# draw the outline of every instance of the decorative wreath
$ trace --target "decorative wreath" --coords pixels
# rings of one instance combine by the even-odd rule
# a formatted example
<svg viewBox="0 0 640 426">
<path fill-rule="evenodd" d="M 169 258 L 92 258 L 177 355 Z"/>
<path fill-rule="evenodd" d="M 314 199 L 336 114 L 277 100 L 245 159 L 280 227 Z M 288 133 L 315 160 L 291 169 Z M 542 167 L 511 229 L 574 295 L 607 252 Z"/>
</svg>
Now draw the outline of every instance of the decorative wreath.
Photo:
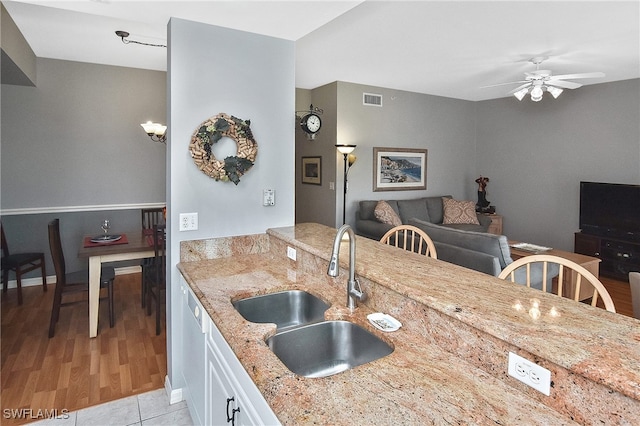
<svg viewBox="0 0 640 426">
<path fill-rule="evenodd" d="M 216 180 L 225 181 L 232 181 L 236 186 L 241 178 L 254 164 L 257 153 L 257 145 L 250 128 L 250 120 L 245 120 L 221 113 L 203 122 L 192 136 L 189 148 L 192 157 L 199 170 Z M 232 139 L 237 143 L 237 155 L 227 157 L 222 161 L 217 159 L 212 151 L 212 146 L 225 136 Z"/>
</svg>

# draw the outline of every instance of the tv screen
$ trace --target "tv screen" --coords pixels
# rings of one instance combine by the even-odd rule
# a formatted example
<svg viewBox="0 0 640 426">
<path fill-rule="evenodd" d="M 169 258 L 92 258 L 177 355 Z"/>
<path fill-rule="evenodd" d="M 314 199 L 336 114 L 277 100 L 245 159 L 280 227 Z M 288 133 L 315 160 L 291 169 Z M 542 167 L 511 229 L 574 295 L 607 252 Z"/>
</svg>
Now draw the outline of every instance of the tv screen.
<svg viewBox="0 0 640 426">
<path fill-rule="evenodd" d="M 580 227 L 583 232 L 626 239 L 640 239 L 640 185 L 632 185 L 608 183 L 580 182 Z"/>
</svg>

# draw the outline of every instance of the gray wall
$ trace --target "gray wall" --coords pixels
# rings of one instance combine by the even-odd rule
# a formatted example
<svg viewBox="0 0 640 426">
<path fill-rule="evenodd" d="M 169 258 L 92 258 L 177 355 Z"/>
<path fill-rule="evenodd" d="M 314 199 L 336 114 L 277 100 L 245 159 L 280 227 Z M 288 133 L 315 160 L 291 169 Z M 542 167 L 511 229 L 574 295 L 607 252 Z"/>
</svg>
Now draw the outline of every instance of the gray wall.
<svg viewBox="0 0 640 426">
<path fill-rule="evenodd" d="M 578 230 L 579 208 L 579 184 L 580 180 L 640 184 L 640 79 L 585 86 L 577 90 L 566 90 L 558 99 L 546 98 L 536 104 L 528 99 L 519 102 L 512 97 L 477 103 L 477 141 L 478 153 L 477 170 L 490 178 L 487 197 L 504 217 L 504 232 L 509 238 L 573 251 L 573 234 Z"/>
<path fill-rule="evenodd" d="M 296 89 L 296 111 L 308 111 L 310 104 L 324 111 L 321 115 L 322 125 L 314 140 L 309 140 L 299 125 L 299 119 L 296 123 L 296 165 L 295 186 L 296 190 L 295 205 L 295 217 L 296 223 L 312 222 L 319 223 L 332 227 L 336 226 L 335 218 L 336 204 L 336 151 L 335 144 L 339 143 L 336 138 L 337 88 L 337 83 L 332 83 L 312 90 Z M 301 160 L 303 156 L 321 157 L 321 185 L 301 183 L 302 175 Z M 300 112 L 297 114 L 301 117 L 306 113 Z M 337 189 L 341 191 L 341 187 Z"/>
<path fill-rule="evenodd" d="M 168 65 L 169 107 L 168 210 L 171 227 L 169 235 L 170 290 L 168 294 L 168 360 L 169 378 L 174 389 L 181 387 L 182 344 L 181 297 L 177 267 L 180 241 L 244 234 L 263 233 L 270 227 L 288 226 L 294 224 L 294 141 L 295 115 L 294 42 L 177 19 L 171 19 L 169 26 L 169 60 Z M 251 120 L 251 128 L 259 147 L 256 164 L 243 176 L 237 186 L 230 182 L 215 181 L 198 170 L 189 155 L 188 146 L 193 133 L 203 121 L 221 112 Z M 197 211 L 199 218 L 198 231 L 178 232 L 178 214 Z M 276 206 L 262 207 L 262 189 L 274 189 L 276 193 Z"/>
<path fill-rule="evenodd" d="M 166 73 L 162 72 L 48 59 L 37 59 L 38 87 L 2 85 L 2 152 L 1 167 L 3 215 L 6 210 L 158 202 L 165 202 L 164 181 L 165 145 L 152 143 L 139 124 L 148 120 L 165 121 L 166 107 Z"/>
<path fill-rule="evenodd" d="M 147 120 L 166 122 L 166 73 L 162 72 L 39 58 L 37 62 L 37 88 L 2 84 L 1 117 L 2 122 L 0 200 L 2 219 L 12 252 L 40 250 L 46 253 L 48 275 L 54 274 L 49 254 L 47 223 L 54 217 L 60 218 L 66 260 L 69 269 L 86 268 L 86 260 L 76 258 L 83 234 L 100 233 L 99 222 L 106 218 L 111 220 L 114 232 L 140 229 L 140 207 L 163 204 L 165 200 L 165 170 L 166 146 L 151 141 L 138 124 Z"/>
<path fill-rule="evenodd" d="M 358 201 L 369 199 L 402 199 L 450 194 L 459 199 L 476 199 L 473 180 L 477 177 L 475 142 L 475 106 L 473 102 L 348 83 L 338 82 L 337 138 L 339 143 L 356 144 L 355 154 L 358 159 L 349 172 L 346 211 L 347 223 L 354 225 Z M 373 192 L 373 147 L 419 148 L 428 149 L 427 170 L 427 190 Z M 342 223 L 342 184 L 343 156 L 335 156 L 337 162 L 336 223 Z M 366 106 L 362 104 L 362 92 L 383 94 L 383 107 Z"/>
</svg>

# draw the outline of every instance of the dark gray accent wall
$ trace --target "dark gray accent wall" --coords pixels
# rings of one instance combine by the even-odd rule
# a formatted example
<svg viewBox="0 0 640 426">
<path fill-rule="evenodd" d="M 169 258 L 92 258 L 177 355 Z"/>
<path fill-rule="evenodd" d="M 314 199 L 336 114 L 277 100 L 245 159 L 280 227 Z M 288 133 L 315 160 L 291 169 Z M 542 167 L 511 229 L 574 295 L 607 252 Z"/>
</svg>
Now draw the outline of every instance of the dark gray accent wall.
<svg viewBox="0 0 640 426">
<path fill-rule="evenodd" d="M 337 83 L 334 82 L 309 91 L 296 89 L 296 111 L 304 111 L 309 109 L 310 103 L 324 111 L 321 115 L 322 123 L 321 130 L 316 135 L 314 140 L 309 140 L 305 132 L 301 130 L 298 119 L 296 123 L 296 169 L 295 182 L 296 190 L 295 207 L 296 223 L 314 222 L 333 227 L 337 225 L 335 217 L 336 205 L 336 191 L 342 191 L 336 187 L 336 160 L 337 156 L 335 144 L 340 142 L 336 140 L 337 112 Z M 311 157 L 321 157 L 321 185 L 301 183 L 302 176 L 301 159 L 306 156 Z M 305 112 L 299 112 L 298 116 L 303 116 Z"/>
<path fill-rule="evenodd" d="M 580 180 L 640 184 L 640 79 L 585 86 L 577 90 L 567 90 L 557 99 L 545 96 L 541 102 L 532 102 L 527 98 L 520 102 L 512 97 L 476 103 L 478 130 L 477 131 L 478 171 L 491 179 L 487 189 L 487 197 L 504 217 L 504 232 L 509 238 L 573 251 L 573 234 L 578 230 L 579 208 L 579 184 Z"/>
<path fill-rule="evenodd" d="M 166 73 L 162 72 L 48 59 L 37 59 L 38 87 L 2 85 L 1 115 L 2 125 L 1 168 L 2 210 L 123 204 L 156 203 L 165 201 L 165 168 L 166 146 L 151 141 L 139 124 L 148 120 L 166 122 Z"/>
</svg>

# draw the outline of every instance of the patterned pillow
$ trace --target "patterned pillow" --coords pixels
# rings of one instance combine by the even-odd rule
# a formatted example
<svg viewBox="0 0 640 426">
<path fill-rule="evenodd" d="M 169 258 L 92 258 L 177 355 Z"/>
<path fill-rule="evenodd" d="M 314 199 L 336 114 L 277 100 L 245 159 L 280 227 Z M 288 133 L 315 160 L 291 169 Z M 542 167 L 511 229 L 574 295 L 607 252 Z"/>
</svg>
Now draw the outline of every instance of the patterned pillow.
<svg viewBox="0 0 640 426">
<path fill-rule="evenodd" d="M 449 198 L 443 197 L 443 209 L 444 215 L 443 220 L 443 224 L 479 224 L 475 209 L 475 203 L 472 201 L 460 201 Z"/>
<path fill-rule="evenodd" d="M 397 214 L 389 204 L 385 201 L 381 200 L 377 204 L 374 211 L 374 214 L 377 220 L 383 223 L 395 226 L 403 225 L 402 224 L 401 220 Z"/>
</svg>

